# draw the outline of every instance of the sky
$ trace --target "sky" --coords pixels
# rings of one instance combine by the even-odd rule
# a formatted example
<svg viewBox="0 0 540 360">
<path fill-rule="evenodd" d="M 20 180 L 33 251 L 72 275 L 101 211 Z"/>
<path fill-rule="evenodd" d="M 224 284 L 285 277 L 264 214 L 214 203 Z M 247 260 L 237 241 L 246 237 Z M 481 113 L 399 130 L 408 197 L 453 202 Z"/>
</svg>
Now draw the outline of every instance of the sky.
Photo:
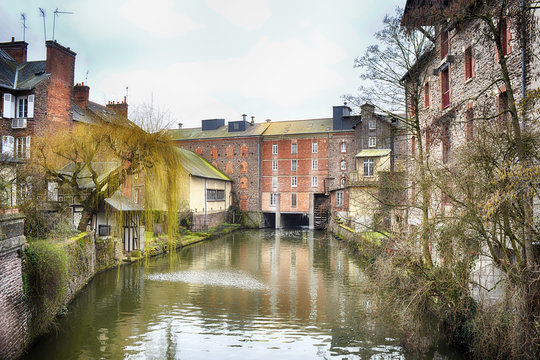
<svg viewBox="0 0 540 360">
<path fill-rule="evenodd" d="M 405 4 L 403 0 L 0 0 L 0 42 L 23 39 L 22 13 L 26 14 L 26 40 L 28 44 L 28 60 L 42 60 L 46 57 L 43 19 L 40 15 L 39 7 L 46 11 L 45 24 L 47 40 L 53 39 L 53 22 L 55 9 L 74 14 L 57 14 L 54 35 L 56 41 L 76 52 L 75 83 L 86 82 L 90 87 L 90 100 L 103 104 L 109 101 L 120 101 L 127 93 L 130 110 L 142 104 L 150 104 L 168 115 L 172 127 L 181 122 L 186 127 L 198 127 L 201 119 L 224 118 L 228 121 L 241 120 L 243 114 L 254 116 L 256 122 L 331 117 L 333 106 L 342 104 L 341 95 L 355 93 L 360 83 L 359 70 L 353 68 L 354 58 L 363 54 L 367 46 L 374 43 L 373 33 L 381 28 L 384 15 Z"/>
</svg>

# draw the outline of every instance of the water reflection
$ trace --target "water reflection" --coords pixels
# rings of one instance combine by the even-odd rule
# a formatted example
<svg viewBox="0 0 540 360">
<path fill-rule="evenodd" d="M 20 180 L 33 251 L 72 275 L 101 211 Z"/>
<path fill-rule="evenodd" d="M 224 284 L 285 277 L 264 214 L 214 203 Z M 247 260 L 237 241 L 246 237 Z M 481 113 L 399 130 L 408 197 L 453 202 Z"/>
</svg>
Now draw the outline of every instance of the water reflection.
<svg viewBox="0 0 540 360">
<path fill-rule="evenodd" d="M 235 233 L 220 239 L 196 245 L 168 255 L 100 274 L 71 305 L 69 315 L 62 320 L 56 332 L 41 340 L 28 355 L 28 359 L 99 359 L 206 359 L 210 358 L 229 359 L 269 359 L 311 359 L 410 358 L 399 345 L 390 325 L 377 323 L 369 317 L 370 296 L 365 290 L 366 279 L 355 261 L 341 244 L 321 233 L 302 230 L 282 231 L 247 231 Z M 458 358 L 457 354 L 431 354 L 426 358 Z"/>
</svg>

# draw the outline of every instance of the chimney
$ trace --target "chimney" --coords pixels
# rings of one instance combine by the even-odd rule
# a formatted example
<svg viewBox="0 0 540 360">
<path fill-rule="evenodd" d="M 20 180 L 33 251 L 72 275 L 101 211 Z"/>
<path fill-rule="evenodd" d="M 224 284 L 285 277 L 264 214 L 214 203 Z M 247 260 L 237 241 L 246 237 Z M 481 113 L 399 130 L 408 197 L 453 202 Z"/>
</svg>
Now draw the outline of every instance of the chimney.
<svg viewBox="0 0 540 360">
<path fill-rule="evenodd" d="M 81 84 L 76 84 L 73 89 L 73 101 L 83 109 L 86 109 L 88 105 L 89 99 L 89 87 L 83 83 Z"/>
<path fill-rule="evenodd" d="M 246 120 L 247 115 L 246 114 L 242 114 L 243 120 L 243 121 L 247 121 Z"/>
<path fill-rule="evenodd" d="M 0 43 L 0 49 L 6 52 L 14 59 L 17 64 L 23 63 L 27 61 L 27 48 L 28 44 L 23 41 L 15 41 L 14 37 L 12 37 L 11 42 Z"/>
<path fill-rule="evenodd" d="M 364 103 L 366 104 L 361 105 L 361 113 L 362 117 L 366 116 L 367 117 L 372 117 L 374 114 L 375 107 L 374 105 L 369 103 Z"/>
<path fill-rule="evenodd" d="M 271 119 L 267 119 L 265 120 L 267 123 L 271 122 Z"/>
<path fill-rule="evenodd" d="M 47 54 L 46 63 L 46 72 L 51 74 L 51 82 L 56 82 L 67 86 L 72 87 L 74 83 L 74 74 L 76 53 L 54 41 L 48 40 L 50 41 L 46 41 Z"/>
<path fill-rule="evenodd" d="M 128 117 L 128 109 L 127 98 L 128 97 L 124 96 L 123 102 L 110 102 L 105 106 L 109 109 L 113 110 L 119 114 L 122 117 L 127 119 Z"/>
<path fill-rule="evenodd" d="M 178 129 L 182 129 L 183 123 L 178 123 Z"/>
<path fill-rule="evenodd" d="M 254 116 L 251 116 L 251 125 L 254 125 L 255 121 L 254 123 Z"/>
</svg>

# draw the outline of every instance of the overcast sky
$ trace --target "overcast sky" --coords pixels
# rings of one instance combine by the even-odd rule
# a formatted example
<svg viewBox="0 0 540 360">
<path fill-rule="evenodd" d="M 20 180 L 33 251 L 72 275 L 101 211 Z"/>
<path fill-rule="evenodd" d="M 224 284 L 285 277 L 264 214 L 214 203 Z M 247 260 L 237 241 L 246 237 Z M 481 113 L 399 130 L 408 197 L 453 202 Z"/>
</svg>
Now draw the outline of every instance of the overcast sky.
<svg viewBox="0 0 540 360">
<path fill-rule="evenodd" d="M 129 86 L 128 101 L 131 106 L 150 101 L 169 112 L 175 124 L 180 121 L 187 127 L 200 126 L 200 119 L 219 118 L 238 121 L 243 113 L 255 116 L 256 121 L 318 118 L 331 116 L 332 106 L 341 104 L 341 95 L 355 91 L 359 84 L 358 70 L 353 69 L 353 59 L 364 52 L 367 45 L 373 43 L 373 33 L 380 28 L 385 14 L 394 12 L 395 6 L 404 6 L 404 0 L 112 0 L 0 0 L 0 41 L 21 40 L 23 35 L 20 13 L 27 15 L 26 40 L 29 44 L 29 60 L 45 59 L 43 20 L 39 14 L 39 7 L 46 9 L 47 39 L 52 39 L 53 13 L 56 8 L 75 13 L 58 15 L 56 19 L 55 40 L 77 52 L 75 82 L 88 81 L 91 100 L 102 104 L 123 99 Z"/>
</svg>

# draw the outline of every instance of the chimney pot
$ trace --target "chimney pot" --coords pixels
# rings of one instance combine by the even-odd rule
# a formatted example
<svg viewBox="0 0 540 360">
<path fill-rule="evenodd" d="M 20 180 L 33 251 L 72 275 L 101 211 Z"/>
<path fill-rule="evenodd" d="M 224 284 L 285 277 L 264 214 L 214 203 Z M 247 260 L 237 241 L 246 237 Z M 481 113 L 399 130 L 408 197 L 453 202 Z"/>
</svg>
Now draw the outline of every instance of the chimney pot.
<svg viewBox="0 0 540 360">
<path fill-rule="evenodd" d="M 243 120 L 244 121 L 246 121 L 246 117 L 247 115 L 246 114 L 242 114 Z"/>
<path fill-rule="evenodd" d="M 182 129 L 183 123 L 178 123 L 178 128 L 181 129 Z"/>
<path fill-rule="evenodd" d="M 11 42 L 14 42 L 14 40 L 15 42 L 14 37 L 12 37 Z"/>
<path fill-rule="evenodd" d="M 264 121 L 268 122 L 271 122 L 271 119 L 267 119 Z"/>
</svg>

